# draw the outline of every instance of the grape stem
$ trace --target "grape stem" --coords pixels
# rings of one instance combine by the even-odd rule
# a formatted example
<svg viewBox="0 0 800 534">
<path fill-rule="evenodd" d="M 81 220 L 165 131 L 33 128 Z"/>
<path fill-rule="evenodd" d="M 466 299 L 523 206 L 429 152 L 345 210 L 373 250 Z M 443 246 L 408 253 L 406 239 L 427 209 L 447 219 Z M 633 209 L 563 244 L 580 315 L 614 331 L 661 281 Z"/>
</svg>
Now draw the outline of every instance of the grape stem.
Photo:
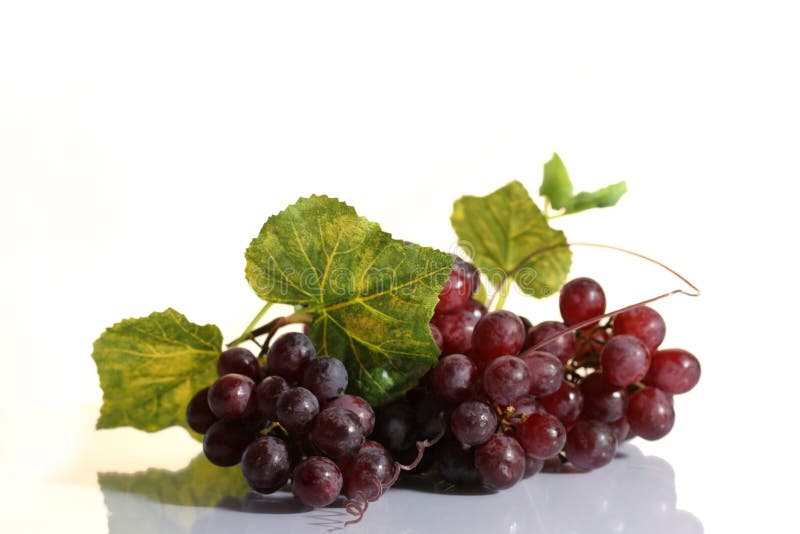
<svg viewBox="0 0 800 534">
<path fill-rule="evenodd" d="M 296 312 L 286 316 L 278 317 L 255 329 L 249 330 L 252 326 L 261 317 L 257 317 L 248 328 L 248 330 L 235 340 L 227 345 L 229 347 L 234 346 L 248 340 L 254 341 L 259 337 L 263 335 L 268 335 L 262 347 L 262 353 L 266 351 L 269 345 L 270 340 L 281 327 L 293 324 L 310 324 L 313 318 L 312 314 Z M 270 303 L 266 308 L 271 305 Z"/>
<path fill-rule="evenodd" d="M 261 309 L 258 313 L 248 325 L 243 332 L 238 338 L 231 342 L 227 344 L 227 347 L 230 348 L 238 345 L 250 339 L 251 339 L 250 332 L 254 329 L 256 325 L 270 308 L 274 304 L 271 302 L 267 302 Z"/>
</svg>

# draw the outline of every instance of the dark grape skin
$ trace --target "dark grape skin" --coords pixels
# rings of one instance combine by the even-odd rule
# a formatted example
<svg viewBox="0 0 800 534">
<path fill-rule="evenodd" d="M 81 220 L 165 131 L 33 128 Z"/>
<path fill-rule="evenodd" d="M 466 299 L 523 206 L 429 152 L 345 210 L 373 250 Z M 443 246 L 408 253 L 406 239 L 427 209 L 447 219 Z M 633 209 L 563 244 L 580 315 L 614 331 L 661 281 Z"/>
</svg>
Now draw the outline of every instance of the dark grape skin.
<svg viewBox="0 0 800 534">
<path fill-rule="evenodd" d="M 264 417 L 272 421 L 277 419 L 276 409 L 277 405 L 277 400 L 281 393 L 289 389 L 288 383 L 281 376 L 273 375 L 265 378 L 260 382 L 256 388 L 256 401 L 259 413 Z"/>
<path fill-rule="evenodd" d="M 659 439 L 667 435 L 674 425 L 675 415 L 671 396 L 657 388 L 648 386 L 635 392 L 630 396 L 626 415 L 631 430 L 638 436 L 651 441 Z"/>
<path fill-rule="evenodd" d="M 430 391 L 425 391 L 424 395 L 414 404 L 414 411 L 416 435 L 416 440 L 424 440 L 431 439 L 438 435 L 447 425 L 447 415 L 449 405 L 435 393 Z"/>
<path fill-rule="evenodd" d="M 527 456 L 543 460 L 556 456 L 564 446 L 566 438 L 566 430 L 563 424 L 555 417 L 549 414 L 541 414 L 535 413 L 528 417 L 516 427 L 513 436 L 522 446 Z"/>
<path fill-rule="evenodd" d="M 600 356 L 600 363 L 605 380 L 609 383 L 618 386 L 628 386 L 640 381 L 645 377 L 650 365 L 650 354 L 644 343 L 636 337 L 629 335 L 615 335 L 606 343 Z"/>
<path fill-rule="evenodd" d="M 196 432 L 203 434 L 209 429 L 211 425 L 219 419 L 211 410 L 208 404 L 207 396 L 209 388 L 207 387 L 197 392 L 188 403 L 186 411 L 186 420 L 189 427 Z"/>
<path fill-rule="evenodd" d="M 301 385 L 313 393 L 318 399 L 321 404 L 339 397 L 345 390 L 348 382 L 348 375 L 344 363 L 336 358 L 328 356 L 321 356 L 307 362 L 303 372 Z"/>
<path fill-rule="evenodd" d="M 432 380 L 433 389 L 441 398 L 448 402 L 457 403 L 465 401 L 471 397 L 478 379 L 478 369 L 472 360 L 463 354 L 453 354 L 441 358 L 433 369 Z"/>
<path fill-rule="evenodd" d="M 611 427 L 605 423 L 594 421 L 579 421 L 568 433 L 565 448 L 565 452 L 569 461 L 577 468 L 588 470 L 599 468 L 611 462 L 616 452 L 617 442 Z"/>
<path fill-rule="evenodd" d="M 625 441 L 630 439 L 634 436 L 630 432 L 630 426 L 626 417 L 624 416 L 613 422 L 608 423 L 611 428 L 614 435 L 616 439 L 618 444 L 620 444 Z"/>
<path fill-rule="evenodd" d="M 560 291 L 559 304 L 560 311 L 565 324 L 569 326 L 605 314 L 606 301 L 604 292 L 600 284 L 591 278 L 581 277 L 572 280 L 565 284 Z"/>
<path fill-rule="evenodd" d="M 665 337 L 666 327 L 664 320 L 660 314 L 652 308 L 645 306 L 638 306 L 630 310 L 621 313 L 615 316 L 613 320 L 613 332 L 615 336 L 620 335 L 631 335 L 640 339 L 646 346 L 651 353 L 655 351 Z"/>
<path fill-rule="evenodd" d="M 371 448 L 366 450 L 362 449 L 358 454 L 342 468 L 344 482 L 342 488 L 345 495 L 350 498 L 357 498 L 362 496 L 368 500 L 377 499 L 383 491 L 383 487 L 390 483 L 395 469 L 391 455 L 387 452 Z"/>
<path fill-rule="evenodd" d="M 529 347 L 541 351 L 548 352 L 554 355 L 564 364 L 574 357 L 576 346 L 575 334 L 570 331 L 543 346 L 537 348 L 538 344 L 555 335 L 563 331 L 567 330 L 567 326 L 562 323 L 555 321 L 545 321 L 537 325 L 528 332 L 526 342 Z"/>
<path fill-rule="evenodd" d="M 442 336 L 442 345 L 441 349 L 443 354 L 468 354 L 472 347 L 472 338 L 475 325 L 487 312 L 484 305 L 470 298 L 461 308 L 451 313 L 445 314 L 435 313 L 430 323 L 438 328 Z"/>
<path fill-rule="evenodd" d="M 567 425 L 577 420 L 582 410 L 583 402 L 582 394 L 577 386 L 563 379 L 561 385 L 557 391 L 549 395 L 543 396 L 538 399 L 542 407 L 549 413 L 557 417 L 563 424 Z"/>
<path fill-rule="evenodd" d="M 463 271 L 453 268 L 449 274 L 448 279 L 439 295 L 439 299 L 435 308 L 435 312 L 446 313 L 452 312 L 463 306 L 472 294 L 471 283 L 468 277 Z"/>
<path fill-rule="evenodd" d="M 333 503 L 340 494 L 343 483 L 343 476 L 338 466 L 328 458 L 317 456 L 312 456 L 300 462 L 294 469 L 292 473 L 292 488 L 295 495 L 303 504 L 314 507 L 324 507 Z"/>
<path fill-rule="evenodd" d="M 402 402 L 396 402 L 381 408 L 377 415 L 375 430 L 376 440 L 383 444 L 389 451 L 396 452 L 407 450 L 415 444 L 415 417 L 412 409 L 409 404 Z"/>
<path fill-rule="evenodd" d="M 432 337 L 440 352 L 443 350 L 444 344 L 444 340 L 441 332 L 439 328 L 433 323 L 429 323 L 429 329 L 430 327 Z"/>
<path fill-rule="evenodd" d="M 208 406 L 214 414 L 220 418 L 232 420 L 245 419 L 254 414 L 257 408 L 255 392 L 255 382 L 247 376 L 233 373 L 219 377 L 209 389 L 207 395 Z"/>
<path fill-rule="evenodd" d="M 350 410 L 337 406 L 333 406 L 323 410 L 316 416 L 311 425 L 310 436 L 312 443 L 326 456 L 335 459 L 354 454 L 358 452 L 365 440 L 363 427 L 357 415 Z"/>
<path fill-rule="evenodd" d="M 480 475 L 475 467 L 474 458 L 474 453 L 475 449 L 464 445 L 452 438 L 444 442 L 437 452 L 437 456 L 438 460 L 437 465 L 438 471 L 443 479 L 453 484 L 466 486 L 477 485 L 481 482 Z"/>
<path fill-rule="evenodd" d="M 503 355 L 517 355 L 525 342 L 526 336 L 524 325 L 517 315 L 507 310 L 500 310 L 485 314 L 475 325 L 472 338 L 472 352 L 485 363 L 489 362 Z"/>
<path fill-rule="evenodd" d="M 475 452 L 475 466 L 480 475 L 481 481 L 486 487 L 497 490 L 509 488 L 521 480 L 525 472 L 525 456 L 523 448 L 514 438 L 500 434 L 496 434 L 485 443 L 477 448 Z"/>
<path fill-rule="evenodd" d="M 532 414 L 537 413 L 547 414 L 548 413 L 533 396 L 525 396 L 515 400 L 513 405 L 514 409 L 514 413 L 511 419 L 512 424 L 516 424 Z"/>
<path fill-rule="evenodd" d="M 289 452 L 284 440 L 271 436 L 261 436 L 248 445 L 241 457 L 241 470 L 249 485 L 257 492 L 267 494 L 275 492 L 286 484 L 290 475 L 291 465 Z"/>
<path fill-rule="evenodd" d="M 583 379 L 579 385 L 583 398 L 583 406 L 582 415 L 586 418 L 608 423 L 615 421 L 623 417 L 627 404 L 627 391 L 622 387 L 614 386 L 606 382 L 602 373 L 596 372 Z"/>
<path fill-rule="evenodd" d="M 203 443 L 203 448 L 205 455 L 213 464 L 221 466 L 231 466 L 239 463 L 243 453 L 254 437 L 254 431 L 250 425 L 235 421 L 220 420 L 210 426 L 204 436 Z"/>
<path fill-rule="evenodd" d="M 450 419 L 450 427 L 456 439 L 464 445 L 473 446 L 480 445 L 489 440 L 496 430 L 498 421 L 495 413 L 487 404 L 477 401 L 468 401 L 459 405 L 453 412 Z"/>
<path fill-rule="evenodd" d="M 362 398 L 354 395 L 343 395 L 328 403 L 324 408 L 333 407 L 338 407 L 348 409 L 357 415 L 361 424 L 365 437 L 369 436 L 373 431 L 375 423 L 375 412 L 368 402 Z"/>
<path fill-rule="evenodd" d="M 305 364 L 316 356 L 316 352 L 310 339 L 305 334 L 291 332 L 282 335 L 273 341 L 268 351 L 266 368 L 267 374 L 281 376 L 291 385 L 295 384 L 302 378 L 302 374 Z"/>
<path fill-rule="evenodd" d="M 260 370 L 257 358 L 250 350 L 242 347 L 233 347 L 221 353 L 217 363 L 217 368 L 218 376 L 235 373 L 247 376 L 258 383 Z"/>
<path fill-rule="evenodd" d="M 541 472 L 545 464 L 545 460 L 537 459 L 526 455 L 525 460 L 525 472 L 523 478 L 529 478 Z"/>
<path fill-rule="evenodd" d="M 561 384 L 564 374 L 564 370 L 563 365 L 557 357 L 548 352 L 529 349 L 520 354 L 519 358 L 525 362 L 528 367 L 531 378 L 531 386 L 529 392 L 531 395 L 538 396 L 548 395 L 557 391 Z"/>
<path fill-rule="evenodd" d="M 480 286 L 480 272 L 473 264 L 457 256 L 454 256 L 454 261 L 453 268 L 459 270 L 465 274 L 470 282 L 471 291 L 470 296 L 474 295 L 478 290 Z"/>
<path fill-rule="evenodd" d="M 643 381 L 646 384 L 656 387 L 669 394 L 680 394 L 685 393 L 692 389 L 699 381 L 701 372 L 700 363 L 694 355 L 682 349 L 663 349 L 655 352 L 652 356 L 649 370 Z"/>
<path fill-rule="evenodd" d="M 319 412 L 319 403 L 315 395 L 308 390 L 302 387 L 292 387 L 279 395 L 276 405 L 276 414 L 278 421 L 287 431 L 295 433 L 304 431 L 310 424 Z"/>
<path fill-rule="evenodd" d="M 484 391 L 493 401 L 504 406 L 512 404 L 516 399 L 528 394 L 531 387 L 531 381 L 530 372 L 526 363 L 516 356 L 506 355 L 495 359 L 487 365 L 483 375 L 483 385 Z"/>
</svg>

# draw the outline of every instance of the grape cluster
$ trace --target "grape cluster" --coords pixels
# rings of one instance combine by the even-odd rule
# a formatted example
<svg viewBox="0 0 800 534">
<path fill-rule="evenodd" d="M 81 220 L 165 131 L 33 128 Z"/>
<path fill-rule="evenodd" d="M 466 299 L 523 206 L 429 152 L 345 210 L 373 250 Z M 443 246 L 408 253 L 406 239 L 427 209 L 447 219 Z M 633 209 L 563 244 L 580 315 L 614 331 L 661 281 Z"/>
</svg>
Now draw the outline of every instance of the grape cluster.
<svg viewBox="0 0 800 534">
<path fill-rule="evenodd" d="M 481 484 L 494 489 L 504 489 L 542 469 L 546 460 L 558 458 L 583 471 L 600 467 L 612 461 L 619 443 L 637 436 L 653 441 L 667 435 L 674 423 L 673 395 L 687 392 L 699 381 L 700 364 L 692 354 L 682 349 L 658 349 L 665 336 L 665 322 L 659 313 L 647 306 L 637 306 L 605 319 L 606 301 L 602 287 L 591 278 L 576 278 L 561 289 L 559 302 L 562 321 L 545 321 L 535 325 L 507 310 L 488 312 L 484 306 L 471 298 L 479 281 L 471 265 L 457 262 L 441 296 L 430 326 L 443 355 L 422 382 L 423 396 L 433 393 L 447 415 L 447 435 L 437 452 L 438 472 L 451 484 Z"/>
<path fill-rule="evenodd" d="M 372 407 L 361 397 L 344 394 L 348 381 L 347 371 L 341 361 L 329 356 L 318 356 L 309 338 L 302 333 L 288 333 L 275 339 L 268 350 L 266 364 L 262 367 L 254 353 L 238 346 L 227 350 L 220 355 L 217 366 L 219 378 L 210 386 L 197 392 L 187 406 L 186 419 L 190 428 L 204 435 L 203 448 L 206 457 L 215 465 L 228 466 L 240 464 L 243 475 L 253 490 L 266 494 L 279 490 L 289 482 L 296 497 L 306 505 L 321 508 L 332 503 L 342 494 L 349 498 L 348 509 L 362 514 L 367 502 L 376 499 L 396 480 L 399 467 L 386 449 L 376 441 L 367 440 L 375 425 L 375 414 Z"/>
</svg>

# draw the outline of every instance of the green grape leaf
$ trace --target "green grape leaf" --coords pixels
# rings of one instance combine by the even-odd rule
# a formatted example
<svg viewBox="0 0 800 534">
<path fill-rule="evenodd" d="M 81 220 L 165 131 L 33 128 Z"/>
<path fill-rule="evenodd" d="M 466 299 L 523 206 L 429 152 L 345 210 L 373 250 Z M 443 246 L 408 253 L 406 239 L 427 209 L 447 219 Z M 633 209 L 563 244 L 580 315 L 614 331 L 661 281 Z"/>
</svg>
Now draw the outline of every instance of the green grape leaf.
<svg viewBox="0 0 800 534">
<path fill-rule="evenodd" d="M 373 405 L 380 405 L 402 394 L 413 386 L 438 359 L 438 350 L 432 338 L 428 324 L 453 263 L 452 256 L 436 250 L 395 240 L 375 223 L 357 215 L 354 209 L 341 201 L 325 196 L 304 198 L 268 219 L 246 252 L 246 278 L 257 295 L 264 300 L 300 306 L 314 316 L 309 334 L 319 353 L 337 357 L 345 363 L 350 379 L 348 390 L 363 397 Z"/>
<path fill-rule="evenodd" d="M 471 253 L 473 261 L 496 287 L 506 275 L 513 278 L 517 285 L 524 293 L 540 298 L 548 296 L 558 290 L 564 282 L 571 264 L 571 254 L 563 232 L 550 227 L 545 217 L 533 201 L 524 186 L 519 181 L 513 181 L 485 197 L 463 196 L 455 202 L 451 221 L 462 248 Z"/>
<path fill-rule="evenodd" d="M 199 326 L 187 320 L 185 316 L 170 308 L 163 312 L 155 312 L 144 318 L 126 319 L 107 329 L 95 342 L 92 357 L 95 361 L 103 391 L 103 403 L 96 427 L 100 429 L 128 426 L 152 432 L 178 424 L 188 429 L 185 420 L 186 406 L 196 391 L 213 383 L 216 377 L 216 361 L 221 351 L 222 335 L 215 325 Z"/>
<path fill-rule="evenodd" d="M 566 206 L 564 214 L 571 214 L 593 208 L 601 208 L 614 206 L 627 191 L 627 184 L 623 181 L 605 187 L 592 192 L 582 192 L 575 195 Z"/>
<path fill-rule="evenodd" d="M 190 462 L 187 467 L 177 471 L 171 471 L 163 469 L 152 469 L 128 474 L 124 473 L 104 472 L 98 473 L 98 481 L 101 489 L 105 494 L 110 491 L 115 491 L 138 495 L 159 503 L 185 506 L 212 507 L 229 498 L 244 498 L 249 491 L 247 483 L 238 467 L 228 468 L 215 466 L 201 453 Z"/>
<path fill-rule="evenodd" d="M 558 154 L 554 153 L 551 159 L 544 164 L 543 180 L 539 190 L 539 194 L 547 198 L 554 209 L 563 209 L 569 205 L 573 196 L 573 187 L 566 168 Z"/>
</svg>

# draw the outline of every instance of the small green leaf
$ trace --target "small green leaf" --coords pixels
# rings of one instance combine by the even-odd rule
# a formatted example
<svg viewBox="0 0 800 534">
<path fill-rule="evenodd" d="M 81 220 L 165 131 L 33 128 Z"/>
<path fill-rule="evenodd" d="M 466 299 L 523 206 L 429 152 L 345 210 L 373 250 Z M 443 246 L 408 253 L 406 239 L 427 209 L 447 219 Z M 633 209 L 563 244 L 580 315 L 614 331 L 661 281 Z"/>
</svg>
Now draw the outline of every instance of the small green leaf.
<svg viewBox="0 0 800 534">
<path fill-rule="evenodd" d="M 582 192 L 574 196 L 566 207 L 565 214 L 571 214 L 593 208 L 601 208 L 614 206 L 628 189 L 624 181 L 597 190 L 592 192 Z"/>
<path fill-rule="evenodd" d="M 472 251 L 473 261 L 496 287 L 506 274 L 511 275 L 523 292 L 540 298 L 550 295 L 559 289 L 564 281 L 571 265 L 571 252 L 566 246 L 565 233 L 551 228 L 546 219 L 519 181 L 512 182 L 485 197 L 463 196 L 455 202 L 451 221 L 463 249 Z"/>
<path fill-rule="evenodd" d="M 187 467 L 177 471 L 172 471 L 161 469 L 151 469 L 130 474 L 120 473 L 98 473 L 98 481 L 102 492 L 116 491 L 139 495 L 160 503 L 185 506 L 214 507 L 224 499 L 231 498 L 243 498 L 249 491 L 247 483 L 238 467 L 228 468 L 215 466 L 201 453 L 192 460 Z"/>
<path fill-rule="evenodd" d="M 256 294 L 264 300 L 302 306 L 314 316 L 309 334 L 318 352 L 340 358 L 346 365 L 350 380 L 350 390 L 376 405 L 386 402 L 410 389 L 438 359 L 438 350 L 431 336 L 428 324 L 453 262 L 452 256 L 436 250 L 415 245 L 406 245 L 381 230 L 379 225 L 357 215 L 354 209 L 341 201 L 324 195 L 300 199 L 281 213 L 269 218 L 246 252 L 246 277 Z"/>
<path fill-rule="evenodd" d="M 96 363 L 104 395 L 100 418 L 95 426 L 99 429 L 129 426 L 151 432 L 178 425 L 188 428 L 185 421 L 185 410 L 190 399 L 198 390 L 211 384 L 216 379 L 216 361 L 221 351 L 222 335 L 215 325 L 199 326 L 187 320 L 185 316 L 170 308 L 163 312 L 155 312 L 147 317 L 123 320 L 105 331 L 95 342 L 92 357 Z"/>
<path fill-rule="evenodd" d="M 544 164 L 543 180 L 538 193 L 548 199 L 553 208 L 560 209 L 567 207 L 572 199 L 573 191 L 573 187 L 566 168 L 558 154 L 554 153 L 551 159 Z"/>
</svg>

